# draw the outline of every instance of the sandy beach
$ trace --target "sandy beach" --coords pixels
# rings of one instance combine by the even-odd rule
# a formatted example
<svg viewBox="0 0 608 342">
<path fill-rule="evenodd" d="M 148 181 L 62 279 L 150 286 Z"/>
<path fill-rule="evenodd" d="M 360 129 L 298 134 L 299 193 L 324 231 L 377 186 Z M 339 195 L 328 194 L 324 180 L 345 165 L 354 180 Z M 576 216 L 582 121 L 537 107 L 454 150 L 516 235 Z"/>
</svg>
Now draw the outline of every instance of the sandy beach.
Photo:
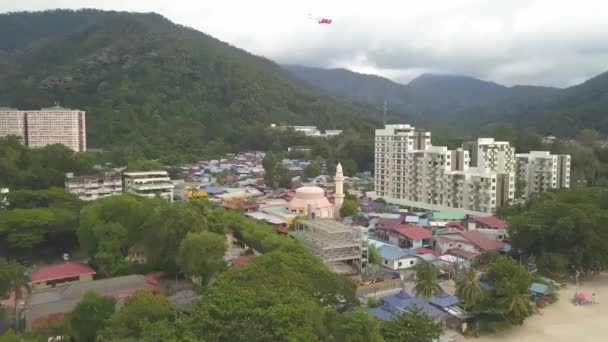
<svg viewBox="0 0 608 342">
<path fill-rule="evenodd" d="M 560 298 L 558 302 L 550 305 L 543 309 L 537 314 L 527 319 L 523 326 L 516 327 L 506 332 L 490 336 L 483 336 L 479 338 L 461 339 L 471 342 L 492 342 L 496 341 L 509 342 L 574 342 L 595 342 L 608 341 L 608 273 L 603 275 L 591 278 L 583 282 L 580 290 L 590 293 L 596 293 L 596 298 L 599 304 L 576 306 L 571 303 L 575 290 L 575 286 L 571 285 L 567 288 L 560 291 Z"/>
</svg>

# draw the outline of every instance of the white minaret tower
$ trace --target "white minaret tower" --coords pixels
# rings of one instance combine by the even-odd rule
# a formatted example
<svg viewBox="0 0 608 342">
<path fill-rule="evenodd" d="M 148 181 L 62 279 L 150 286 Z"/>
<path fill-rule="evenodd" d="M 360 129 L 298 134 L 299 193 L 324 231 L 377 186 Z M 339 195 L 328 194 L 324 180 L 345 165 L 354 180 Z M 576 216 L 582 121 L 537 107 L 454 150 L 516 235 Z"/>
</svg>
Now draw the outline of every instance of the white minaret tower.
<svg viewBox="0 0 608 342">
<path fill-rule="evenodd" d="M 343 187 L 344 178 L 342 170 L 342 167 L 340 163 L 338 163 L 336 168 L 335 183 L 335 191 L 334 195 L 335 203 L 334 213 L 338 218 L 340 215 L 340 209 L 343 203 L 344 197 L 345 197 Z"/>
</svg>

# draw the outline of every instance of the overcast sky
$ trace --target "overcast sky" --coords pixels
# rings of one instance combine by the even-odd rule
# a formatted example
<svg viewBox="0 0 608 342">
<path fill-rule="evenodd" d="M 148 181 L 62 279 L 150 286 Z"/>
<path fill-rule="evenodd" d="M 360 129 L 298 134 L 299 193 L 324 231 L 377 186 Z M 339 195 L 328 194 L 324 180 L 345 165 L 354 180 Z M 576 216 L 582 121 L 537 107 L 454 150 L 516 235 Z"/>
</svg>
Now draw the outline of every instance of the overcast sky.
<svg viewBox="0 0 608 342">
<path fill-rule="evenodd" d="M 508 85 L 523 84 L 566 86 L 579 83 L 608 69 L 608 1 L 602 0 L 391 0 L 346 1 L 340 0 L 257 0 L 34 0 L 0 0 L 0 12 L 57 8 L 95 8 L 159 13 L 180 24 L 192 27 L 256 54 L 265 56 L 278 62 L 323 67 L 342 67 L 360 72 L 377 74 L 405 83 L 423 72 L 463 74 Z M 333 19 L 332 25 L 320 25 L 308 18 L 308 13 Z"/>
</svg>

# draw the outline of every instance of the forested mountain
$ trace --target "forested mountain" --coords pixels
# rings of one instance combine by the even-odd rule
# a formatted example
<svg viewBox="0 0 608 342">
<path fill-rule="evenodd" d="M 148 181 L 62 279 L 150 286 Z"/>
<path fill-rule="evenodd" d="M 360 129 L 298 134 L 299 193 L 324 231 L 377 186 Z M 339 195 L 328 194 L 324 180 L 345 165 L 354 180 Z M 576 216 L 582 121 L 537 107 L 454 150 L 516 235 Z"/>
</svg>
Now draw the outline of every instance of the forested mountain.
<svg viewBox="0 0 608 342">
<path fill-rule="evenodd" d="M 447 128 L 456 129 L 463 133 L 488 133 L 499 123 L 509 123 L 522 128 L 531 128 L 540 133 L 573 136 L 582 128 L 595 128 L 604 134 L 608 134 L 608 73 L 601 74 L 582 84 L 564 89 L 523 85 L 510 87 L 465 76 L 423 74 L 406 85 L 396 83 L 384 78 L 372 75 L 364 75 L 345 70 L 310 68 L 298 66 L 284 66 L 293 75 L 314 85 L 342 96 L 373 104 L 379 108 L 386 98 L 393 114 L 412 121 L 416 124 L 422 123 L 433 128 Z"/>
<path fill-rule="evenodd" d="M 365 108 L 325 94 L 295 79 L 272 61 L 252 55 L 195 30 L 174 24 L 160 15 L 83 10 L 77 11 L 58 10 L 36 13 L 13 13 L 0 15 L 0 105 L 29 109 L 43 108 L 58 102 L 63 106 L 87 110 L 88 142 L 89 147 L 117 148 L 136 157 L 157 158 L 171 154 L 201 156 L 219 150 L 247 148 L 267 148 L 271 142 L 263 136 L 269 123 L 316 125 L 323 128 L 371 127 L 372 123 Z"/>
</svg>

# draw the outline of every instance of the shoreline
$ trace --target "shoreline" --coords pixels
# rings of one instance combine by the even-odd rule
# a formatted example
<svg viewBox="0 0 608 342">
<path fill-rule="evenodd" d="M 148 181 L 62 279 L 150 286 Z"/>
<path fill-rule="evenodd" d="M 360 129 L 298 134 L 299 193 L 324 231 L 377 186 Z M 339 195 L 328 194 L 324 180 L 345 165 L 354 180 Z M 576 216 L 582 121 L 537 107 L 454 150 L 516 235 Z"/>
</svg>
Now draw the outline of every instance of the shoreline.
<svg viewBox="0 0 608 342">
<path fill-rule="evenodd" d="M 565 288 L 558 291 L 559 297 L 558 301 L 545 307 L 538 313 L 528 318 L 523 325 L 514 327 L 506 331 L 494 334 L 468 338 L 462 336 L 456 341 L 485 342 L 493 342 L 497 341 L 508 342 L 595 342 L 606 341 L 606 334 L 608 330 L 608 272 L 597 276 L 586 279 L 580 288 L 583 292 L 596 293 L 598 304 L 582 305 L 574 305 L 571 301 L 577 288 L 574 284 L 570 284 Z"/>
</svg>

